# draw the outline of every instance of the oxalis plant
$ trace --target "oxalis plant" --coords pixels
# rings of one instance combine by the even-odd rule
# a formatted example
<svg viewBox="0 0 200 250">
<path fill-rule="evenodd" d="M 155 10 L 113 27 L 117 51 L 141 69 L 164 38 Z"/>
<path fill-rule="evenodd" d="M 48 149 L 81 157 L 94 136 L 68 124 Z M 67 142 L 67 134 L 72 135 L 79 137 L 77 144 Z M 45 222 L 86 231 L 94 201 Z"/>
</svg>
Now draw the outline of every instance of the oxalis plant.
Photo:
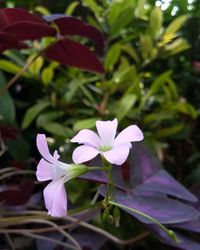
<svg viewBox="0 0 200 250">
<path fill-rule="evenodd" d="M 61 217 L 67 215 L 67 195 L 65 190 L 64 183 L 85 173 L 96 170 L 100 170 L 105 172 L 108 180 L 106 187 L 105 199 L 100 204 L 103 210 L 103 220 L 110 221 L 118 220 L 115 216 L 110 214 L 111 209 L 114 206 L 132 211 L 134 213 L 144 217 L 160 227 L 171 239 L 178 243 L 180 242 L 175 233 L 171 230 L 169 230 L 158 221 L 152 217 L 138 210 L 121 204 L 115 201 L 115 189 L 111 171 L 112 167 L 112 164 L 121 165 L 126 161 L 131 147 L 131 142 L 139 141 L 143 140 L 143 132 L 135 125 L 130 125 L 116 136 L 118 122 L 116 118 L 112 121 L 97 121 L 96 124 L 98 134 L 88 129 L 81 130 L 76 136 L 71 139 L 72 142 L 83 144 L 75 149 L 72 156 L 74 163 L 68 164 L 62 162 L 58 160 L 60 157 L 57 150 L 51 155 L 48 148 L 46 137 L 44 134 L 37 134 L 37 147 L 43 158 L 40 161 L 37 167 L 36 177 L 40 181 L 52 180 L 44 190 L 45 205 L 50 216 Z M 87 162 L 97 156 L 99 154 L 101 155 L 102 167 L 82 165 L 82 163 Z"/>
<path fill-rule="evenodd" d="M 5 212 L 0 219 L 3 228 L 1 232 L 5 235 L 7 240 L 13 248 L 9 233 L 20 234 L 42 240 L 48 240 L 55 244 L 59 244 L 69 249 L 80 249 L 88 246 L 92 249 L 99 249 L 109 239 L 118 244 L 127 245 L 149 235 L 150 230 L 160 241 L 173 247 L 189 250 L 199 250 L 200 244 L 185 236 L 184 231 L 200 233 L 200 221 L 199 200 L 194 194 L 190 192 L 165 171 L 144 145 L 140 142 L 144 138 L 143 133 L 137 125 L 130 125 L 119 133 L 118 119 L 104 121 L 96 120 L 97 133 L 88 129 L 81 130 L 71 140 L 71 145 L 81 144 L 73 152 L 72 157 L 73 163 L 66 163 L 59 160 L 60 156 L 57 150 L 52 154 L 48 150 L 47 137 L 43 134 L 38 134 L 36 140 L 37 147 L 42 157 L 38 164 L 36 174 L 40 186 L 45 181 L 50 181 L 43 191 L 44 202 L 48 213 L 36 210 L 15 212 L 18 216 L 10 218 L 6 207 L 2 207 Z M 38 58 L 43 57 L 49 60 L 56 61 L 61 64 L 75 67 L 92 72 L 104 73 L 104 67 L 98 55 L 102 55 L 104 40 L 101 32 L 96 28 L 76 18 L 58 14 L 44 17 L 40 17 L 18 8 L 5 8 L 0 10 L 0 53 L 8 49 L 26 50 L 32 48 L 32 41 L 48 37 L 48 41 L 0 91 L 3 97 L 6 92 L 25 72 Z M 142 223 L 149 230 L 141 235 L 127 240 L 121 240 L 110 233 L 88 222 L 97 215 L 101 216 L 103 222 L 111 224 L 120 229 L 123 222 L 120 217 L 123 212 L 134 217 Z M 67 198 L 66 183 L 73 179 L 97 183 L 95 198 L 83 207 L 76 206 L 73 210 Z M 16 228 L 17 223 L 21 225 L 28 223 L 42 223 L 49 225 L 72 243 L 60 241 L 36 234 L 46 232 L 47 228 L 34 229 L 27 229 Z M 26 191 L 27 185 L 22 185 L 15 189 L 9 189 L 1 192 L 0 197 L 3 202 L 8 201 L 11 193 L 17 196 Z M 92 241 L 86 244 L 83 238 L 78 239 L 77 233 L 72 231 L 78 224 L 91 232 L 87 233 Z M 94 42 L 96 48 L 92 51 L 86 45 L 79 42 L 73 36 L 84 37 Z M 0 137 L 4 154 L 6 147 L 3 142 L 7 130 L 7 137 L 14 137 L 8 133 L 9 127 L 0 127 Z M 65 224 L 59 225 L 59 220 L 71 222 L 72 225 Z M 83 217 L 79 214 L 89 211 L 89 216 Z M 33 190 L 33 185 L 29 186 L 30 194 Z M 99 246 L 95 246 L 97 241 L 101 241 Z M 65 232 L 68 227 L 70 233 Z M 96 241 L 94 245 L 92 239 Z M 103 236 L 102 240 L 99 235 Z"/>
</svg>

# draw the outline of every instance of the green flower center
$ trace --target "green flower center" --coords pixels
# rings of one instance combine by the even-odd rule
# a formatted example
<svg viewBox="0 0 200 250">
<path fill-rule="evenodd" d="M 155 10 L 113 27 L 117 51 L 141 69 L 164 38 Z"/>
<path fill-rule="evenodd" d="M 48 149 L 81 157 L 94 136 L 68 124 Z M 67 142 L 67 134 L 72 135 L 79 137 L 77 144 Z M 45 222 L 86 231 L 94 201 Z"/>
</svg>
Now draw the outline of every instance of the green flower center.
<svg viewBox="0 0 200 250">
<path fill-rule="evenodd" d="M 105 152 L 111 150 L 112 147 L 110 146 L 103 146 L 99 147 L 99 150 L 103 152 Z"/>
</svg>

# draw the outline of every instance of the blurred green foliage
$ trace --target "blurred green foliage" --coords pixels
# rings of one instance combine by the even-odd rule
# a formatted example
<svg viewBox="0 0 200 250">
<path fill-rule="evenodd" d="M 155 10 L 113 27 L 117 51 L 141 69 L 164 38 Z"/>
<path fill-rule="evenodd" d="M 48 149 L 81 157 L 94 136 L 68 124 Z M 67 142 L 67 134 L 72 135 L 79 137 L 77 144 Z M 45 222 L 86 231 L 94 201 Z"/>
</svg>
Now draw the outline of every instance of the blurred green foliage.
<svg viewBox="0 0 200 250">
<path fill-rule="evenodd" d="M 119 120 L 121 127 L 134 123 L 140 124 L 146 134 L 145 138 L 163 159 L 163 148 L 175 140 L 190 140 L 195 122 L 199 114 L 198 107 L 187 91 L 192 77 L 188 76 L 187 71 L 193 72 L 190 52 L 193 48 L 186 38 L 188 32 L 183 33 L 183 28 L 187 29 L 187 23 L 193 20 L 192 13 L 196 14 L 195 2 L 189 5 L 186 1 L 170 1 L 168 8 L 158 0 L 155 5 L 161 5 L 161 8 L 153 5 L 153 1 L 142 0 L 138 1 L 127 0 L 119 1 L 102 1 L 86 0 L 84 1 L 60 2 L 58 6 L 51 6 L 51 1 L 44 2 L 8 1 L 7 6 L 12 2 L 16 6 L 28 7 L 42 15 L 53 13 L 61 6 L 64 13 L 81 17 L 89 23 L 96 26 L 105 34 L 105 52 L 102 58 L 106 72 L 103 76 L 80 71 L 74 68 L 66 68 L 54 62 L 47 62 L 41 56 L 36 60 L 22 76 L 22 77 L 11 90 L 11 95 L 7 93 L 4 97 L 2 106 L 13 110 L 2 110 L 3 114 L 8 113 L 9 117 L 4 115 L 0 122 L 12 123 L 24 130 L 32 131 L 36 134 L 37 129 L 49 132 L 51 136 L 58 136 L 63 139 L 72 137 L 76 131 L 83 128 L 93 128 L 97 119 L 111 119 L 116 116 Z M 31 49 L 22 51 L 6 51 L 0 62 L 0 68 L 4 78 L 17 73 L 25 63 L 31 59 L 36 53 L 50 42 L 48 37 L 41 40 L 33 42 Z M 15 112 L 20 113 L 15 120 Z M 161 11 L 164 7 L 167 11 Z"/>
</svg>

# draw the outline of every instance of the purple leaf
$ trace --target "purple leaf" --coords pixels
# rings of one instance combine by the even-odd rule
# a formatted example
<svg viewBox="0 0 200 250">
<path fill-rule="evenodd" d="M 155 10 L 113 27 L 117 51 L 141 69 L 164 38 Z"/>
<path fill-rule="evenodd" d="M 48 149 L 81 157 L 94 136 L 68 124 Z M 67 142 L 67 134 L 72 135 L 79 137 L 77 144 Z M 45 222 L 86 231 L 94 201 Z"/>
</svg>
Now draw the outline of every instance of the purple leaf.
<svg viewBox="0 0 200 250">
<path fill-rule="evenodd" d="M 165 244 L 175 247 L 179 249 L 190 250 L 199 250 L 200 248 L 200 243 L 194 241 L 189 239 L 189 238 L 179 233 L 175 232 L 177 237 L 181 242 L 179 243 L 177 243 L 168 237 L 158 226 L 154 225 L 148 225 L 148 227 L 155 235 L 159 240 Z"/>
<path fill-rule="evenodd" d="M 107 177 L 104 171 L 98 170 L 94 170 L 96 171 L 92 171 L 82 175 L 78 178 L 83 179 L 90 181 L 103 184 L 106 184 L 108 181 Z"/>
<path fill-rule="evenodd" d="M 122 191 L 119 195 L 118 191 L 115 195 L 115 200 L 119 203 L 138 210 L 151 216 L 156 219 L 160 222 L 164 224 L 171 224 L 188 221 L 199 218 L 200 213 L 192 207 L 176 200 L 167 198 L 166 196 L 143 196 L 135 194 L 122 194 Z M 152 223 L 152 222 L 145 218 L 141 216 L 139 216 L 132 212 L 127 210 L 127 212 L 131 214 L 137 218 L 141 221 L 148 224 L 148 223 Z"/>
<path fill-rule="evenodd" d="M 36 23 L 28 21 L 19 21 L 19 22 L 9 25 L 2 29 L 3 32 L 14 35 L 16 39 L 21 40 L 30 40 L 39 39 L 43 37 L 50 36 L 55 36 L 56 34 L 56 30 L 46 24 Z"/>
<path fill-rule="evenodd" d="M 2 8 L 4 9 L 0 9 L 0 26 L 1 28 L 6 26 L 9 25 L 22 21 L 26 21 L 31 22 L 44 24 L 46 23 L 43 19 L 35 15 L 31 14 L 25 10 L 24 10 L 20 8 Z"/>
<path fill-rule="evenodd" d="M 158 171 L 162 168 L 159 162 L 154 156 L 142 143 L 138 143 L 133 145 L 133 148 L 130 152 L 130 179 L 131 185 L 132 187 L 136 187 L 146 181 Z"/>
<path fill-rule="evenodd" d="M 74 17 L 55 17 L 54 15 L 54 18 L 50 20 L 53 21 L 58 27 L 61 35 L 74 35 L 83 36 L 88 38 L 92 40 L 96 45 L 97 51 L 98 53 L 102 53 L 103 52 L 104 44 L 104 39 L 102 33 L 96 28 Z"/>
<path fill-rule="evenodd" d="M 0 125 L 0 130 L 1 136 L 3 140 L 8 140 L 8 139 L 12 140 L 16 140 L 19 134 L 19 132 L 16 128 L 9 125 Z"/>
<path fill-rule="evenodd" d="M 8 167 L 12 167 L 20 169 L 26 169 L 28 161 L 22 160 L 9 160 L 8 163 Z"/>
<path fill-rule="evenodd" d="M 196 197 L 183 186 L 171 176 L 164 170 L 160 170 L 160 171 L 146 181 L 141 185 L 137 187 L 137 191 L 141 192 L 141 194 L 146 192 L 151 191 L 159 192 L 165 194 L 171 195 L 180 199 L 193 202 L 197 202 L 198 201 L 197 197 Z"/>
<path fill-rule="evenodd" d="M 98 170 L 94 170 L 96 171 L 92 171 L 80 176 L 80 177 L 78 178 L 83 179 L 93 182 L 104 184 L 106 184 L 108 181 L 107 177 L 104 171 Z M 127 187 L 124 181 L 121 177 L 121 171 L 120 167 L 115 166 L 115 169 L 112 170 L 113 181 L 116 188 L 120 190 L 127 190 Z"/>
<path fill-rule="evenodd" d="M 25 204 L 29 199 L 32 193 L 34 186 L 34 185 L 33 181 L 27 181 L 19 185 L 11 187 L 10 185 L 7 189 L 2 192 L 0 192 L 0 202 L 1 202 L 6 205 L 13 206 L 17 206 Z"/>
<path fill-rule="evenodd" d="M 4 32 L 1 32 L 0 30 L 0 53 L 1 53 L 6 50 L 9 49 L 18 49 L 27 48 L 27 45 L 24 43 L 16 39 L 12 34 L 8 34 Z"/>
<path fill-rule="evenodd" d="M 36 243 L 37 245 L 37 250 L 42 250 L 46 249 L 51 250 L 55 250 L 58 245 L 58 244 L 51 242 L 50 242 L 47 240 L 37 239 Z M 49 233 L 44 233 L 42 234 L 43 236 L 48 237 L 52 239 L 57 240 L 62 242 L 64 237 L 63 236 L 61 233 L 57 232 L 47 232 Z"/>
<path fill-rule="evenodd" d="M 200 233 L 200 217 L 196 219 L 191 221 L 180 223 L 176 223 L 178 224 L 170 225 L 176 228 L 184 229 L 190 231 Z"/>
<path fill-rule="evenodd" d="M 90 51 L 86 46 L 70 40 L 68 39 L 64 39 L 58 41 L 52 45 L 51 45 L 46 49 L 44 53 L 46 57 L 52 60 L 54 60 L 64 65 L 67 65 L 87 70 L 88 71 L 92 71 L 102 73 L 104 73 L 104 69 L 102 65 L 102 64 L 94 53 L 94 52 Z"/>
<path fill-rule="evenodd" d="M 72 236 L 78 241 L 82 248 L 83 249 L 91 250 L 95 250 L 102 249 L 101 247 L 106 243 L 107 239 L 107 238 L 93 231 L 92 231 L 85 229 L 77 229 L 79 230 L 73 233 L 72 232 Z"/>
</svg>

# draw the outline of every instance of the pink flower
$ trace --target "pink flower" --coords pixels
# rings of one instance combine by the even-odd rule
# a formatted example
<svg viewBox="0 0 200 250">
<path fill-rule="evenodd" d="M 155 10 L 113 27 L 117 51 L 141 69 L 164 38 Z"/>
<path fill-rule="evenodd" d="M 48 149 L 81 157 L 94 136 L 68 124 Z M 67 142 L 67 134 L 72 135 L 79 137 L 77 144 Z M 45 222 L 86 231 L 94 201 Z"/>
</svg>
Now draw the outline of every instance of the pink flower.
<svg viewBox="0 0 200 250">
<path fill-rule="evenodd" d="M 39 181 L 43 181 L 52 180 L 46 187 L 43 193 L 44 195 L 45 205 L 48 211 L 48 214 L 52 216 L 59 217 L 66 216 L 67 212 L 67 195 L 65 189 L 64 183 L 71 179 L 76 177 L 86 172 L 86 168 L 83 166 L 78 166 L 74 164 L 66 164 L 58 160 L 60 156 L 55 150 L 53 156 L 50 153 L 48 148 L 46 136 L 43 134 L 38 134 L 36 139 L 37 147 L 39 151 L 43 158 L 40 161 L 37 167 L 36 176 Z"/>
<path fill-rule="evenodd" d="M 116 133 L 118 122 L 116 118 L 112 121 L 97 121 L 96 126 L 98 134 L 88 129 L 84 129 L 79 132 L 76 136 L 71 139 L 71 142 L 76 142 L 83 145 L 78 147 L 74 150 L 72 158 L 75 163 L 79 164 L 90 160 L 97 156 L 100 153 L 106 160 L 112 164 L 120 165 L 124 163 L 128 156 L 131 146 L 131 142 L 143 140 L 143 134 L 141 130 L 135 125 L 128 126 L 127 128 L 122 131 L 116 137 Z"/>
</svg>

